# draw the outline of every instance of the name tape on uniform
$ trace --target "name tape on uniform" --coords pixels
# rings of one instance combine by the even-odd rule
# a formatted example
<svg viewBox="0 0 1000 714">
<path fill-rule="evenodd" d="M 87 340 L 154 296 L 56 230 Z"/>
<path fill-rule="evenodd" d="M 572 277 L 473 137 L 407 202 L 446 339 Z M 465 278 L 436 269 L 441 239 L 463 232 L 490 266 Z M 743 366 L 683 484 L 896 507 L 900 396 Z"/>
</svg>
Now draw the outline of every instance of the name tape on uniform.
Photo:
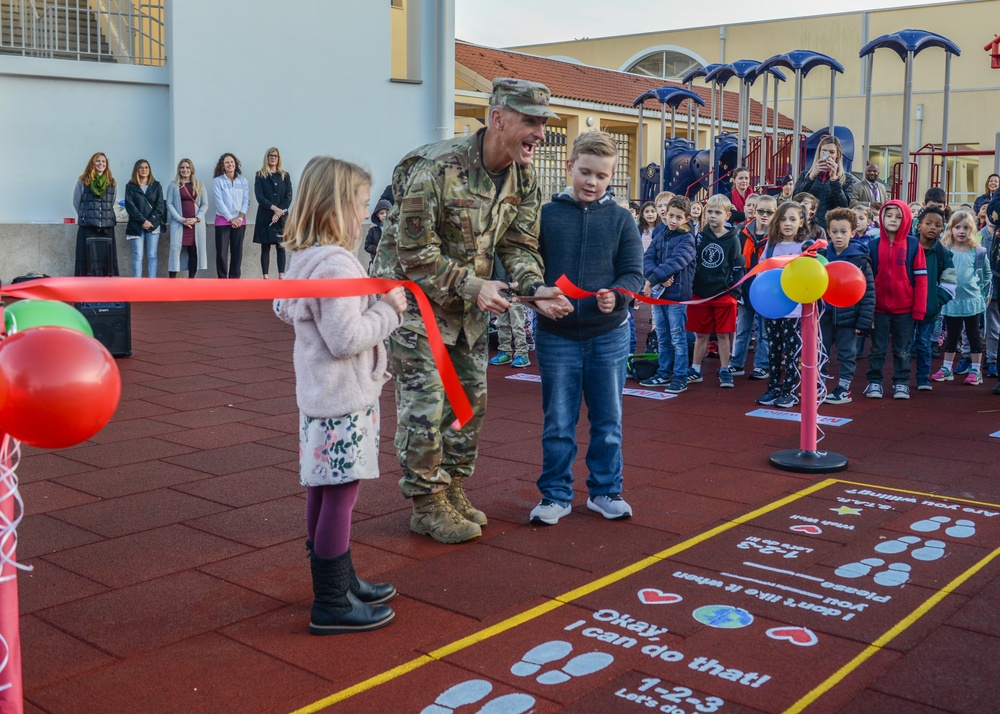
<svg viewBox="0 0 1000 714">
<path fill-rule="evenodd" d="M 674 394 L 645 389 L 625 388 L 622 391 L 623 395 L 643 398 L 661 401 L 672 399 L 678 395 Z M 524 373 L 516 373 L 518 374 L 508 375 L 506 379 L 517 381 L 530 382 L 541 382 L 541 375 Z"/>
<path fill-rule="evenodd" d="M 747 413 L 746 416 L 765 418 L 797 422 L 801 422 L 801 414 L 798 412 L 791 412 L 771 409 L 759 408 Z M 817 416 L 817 424 L 828 426 L 842 426 L 851 422 L 851 418 L 841 418 L 825 416 Z"/>
</svg>

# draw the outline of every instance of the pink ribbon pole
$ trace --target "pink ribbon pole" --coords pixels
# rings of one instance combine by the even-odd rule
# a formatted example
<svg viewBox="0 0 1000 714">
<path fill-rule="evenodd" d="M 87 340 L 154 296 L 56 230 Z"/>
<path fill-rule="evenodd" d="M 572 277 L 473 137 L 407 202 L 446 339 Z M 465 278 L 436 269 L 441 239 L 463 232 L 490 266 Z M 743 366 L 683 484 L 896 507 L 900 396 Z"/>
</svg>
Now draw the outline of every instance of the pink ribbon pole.
<svg viewBox="0 0 1000 714">
<path fill-rule="evenodd" d="M 817 451 L 818 417 L 818 349 L 819 329 L 817 315 L 817 303 L 802 304 L 801 333 L 802 342 L 801 357 L 801 399 L 800 448 L 775 452 L 770 457 L 770 464 L 779 469 L 793 472 L 822 474 L 843 471 L 849 466 L 847 457 L 831 452 Z"/>
</svg>

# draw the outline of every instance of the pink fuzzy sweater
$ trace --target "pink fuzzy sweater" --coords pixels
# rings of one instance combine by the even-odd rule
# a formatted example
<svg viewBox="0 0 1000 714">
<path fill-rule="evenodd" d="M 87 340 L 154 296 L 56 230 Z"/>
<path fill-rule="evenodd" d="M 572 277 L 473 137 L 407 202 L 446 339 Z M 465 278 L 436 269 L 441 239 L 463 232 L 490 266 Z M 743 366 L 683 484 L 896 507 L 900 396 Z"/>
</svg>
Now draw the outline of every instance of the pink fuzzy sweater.
<svg viewBox="0 0 1000 714">
<path fill-rule="evenodd" d="M 376 403 L 385 382 L 389 379 L 384 341 L 400 324 L 400 317 L 393 308 L 372 296 L 338 298 L 303 298 L 274 301 L 274 309 L 278 317 L 295 328 L 294 360 L 297 403 L 301 412 L 315 418 L 344 416 Z M 286 279 L 355 278 L 367 277 L 363 267 L 354 255 L 343 248 L 334 246 L 315 246 L 291 253 L 291 266 L 285 275 Z"/>
</svg>

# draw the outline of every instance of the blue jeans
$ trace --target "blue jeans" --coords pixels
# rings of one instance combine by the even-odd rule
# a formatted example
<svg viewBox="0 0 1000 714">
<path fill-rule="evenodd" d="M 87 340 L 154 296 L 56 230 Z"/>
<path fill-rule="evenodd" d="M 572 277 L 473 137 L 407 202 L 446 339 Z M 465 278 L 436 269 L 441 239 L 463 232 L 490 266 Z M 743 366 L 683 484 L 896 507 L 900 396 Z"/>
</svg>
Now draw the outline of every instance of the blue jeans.
<svg viewBox="0 0 1000 714">
<path fill-rule="evenodd" d="M 637 345 L 637 333 L 634 315 L 634 306 L 630 301 L 627 307 L 628 312 L 629 332 L 630 330 L 629 341 L 629 354 L 635 354 Z"/>
<path fill-rule="evenodd" d="M 659 349 L 658 356 L 658 368 L 656 376 L 668 379 L 686 379 L 688 368 L 688 343 L 685 329 L 686 321 L 686 305 L 654 305 L 653 310 Z"/>
<path fill-rule="evenodd" d="M 913 350 L 916 357 L 916 380 L 918 385 L 930 384 L 930 376 L 932 353 L 932 342 L 938 321 L 936 317 L 928 321 L 915 322 L 913 345 Z"/>
<path fill-rule="evenodd" d="M 573 500 L 573 481 L 572 468 L 577 452 L 576 433 L 582 399 L 586 400 L 590 428 L 586 462 L 589 472 L 586 485 L 591 496 L 621 493 L 623 463 L 621 447 L 622 429 L 622 391 L 625 381 L 630 327 L 624 323 L 611 331 L 592 339 L 577 341 L 540 330 L 536 336 L 536 355 L 541 376 L 544 420 L 542 437 L 543 465 L 537 484 L 543 498 L 569 505 Z"/>
<path fill-rule="evenodd" d="M 741 368 L 745 367 L 746 360 L 753 324 L 756 323 L 757 329 L 757 340 L 754 357 L 753 368 L 768 371 L 768 342 L 763 323 L 763 317 L 756 312 L 749 303 L 738 306 L 737 327 L 730 365 Z"/>
<path fill-rule="evenodd" d="M 159 232 L 144 231 L 143 234 L 130 240 L 133 250 L 133 277 L 142 277 L 142 264 L 144 253 L 147 257 L 148 269 L 148 277 L 156 277 L 158 265 L 158 248 Z"/>
</svg>

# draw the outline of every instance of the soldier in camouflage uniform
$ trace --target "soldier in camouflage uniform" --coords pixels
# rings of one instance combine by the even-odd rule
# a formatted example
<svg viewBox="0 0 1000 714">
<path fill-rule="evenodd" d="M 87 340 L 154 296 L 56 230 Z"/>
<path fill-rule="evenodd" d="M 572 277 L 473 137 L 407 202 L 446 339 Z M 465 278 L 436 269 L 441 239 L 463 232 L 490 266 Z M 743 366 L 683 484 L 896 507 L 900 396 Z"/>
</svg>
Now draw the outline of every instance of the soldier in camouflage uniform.
<svg viewBox="0 0 1000 714">
<path fill-rule="evenodd" d="M 510 307 L 508 287 L 537 298 L 536 309 L 555 319 L 574 309 L 557 288 L 545 286 L 538 248 L 540 193 L 531 163 L 536 145 L 543 139 L 547 118 L 556 116 L 548 106 L 549 90 L 542 85 L 522 80 L 495 79 L 487 127 L 472 135 L 423 146 L 404 157 L 393 172 L 392 189 L 395 202 L 386 219 L 383 236 L 372 267 L 372 276 L 415 281 L 429 297 L 444 341 L 473 408 L 473 418 L 461 429 L 451 428 L 455 417 L 446 399 L 415 301 L 411 298 L 401 326 L 389 339 L 389 360 L 395 376 L 397 420 L 395 443 L 404 475 L 399 484 L 404 496 L 413 499 L 412 530 L 448 544 L 477 538 L 488 519 L 469 502 L 462 483 L 473 473 L 486 402 L 487 312 L 499 313 Z M 491 280 L 494 252 L 508 272 L 512 283 Z"/>
</svg>

